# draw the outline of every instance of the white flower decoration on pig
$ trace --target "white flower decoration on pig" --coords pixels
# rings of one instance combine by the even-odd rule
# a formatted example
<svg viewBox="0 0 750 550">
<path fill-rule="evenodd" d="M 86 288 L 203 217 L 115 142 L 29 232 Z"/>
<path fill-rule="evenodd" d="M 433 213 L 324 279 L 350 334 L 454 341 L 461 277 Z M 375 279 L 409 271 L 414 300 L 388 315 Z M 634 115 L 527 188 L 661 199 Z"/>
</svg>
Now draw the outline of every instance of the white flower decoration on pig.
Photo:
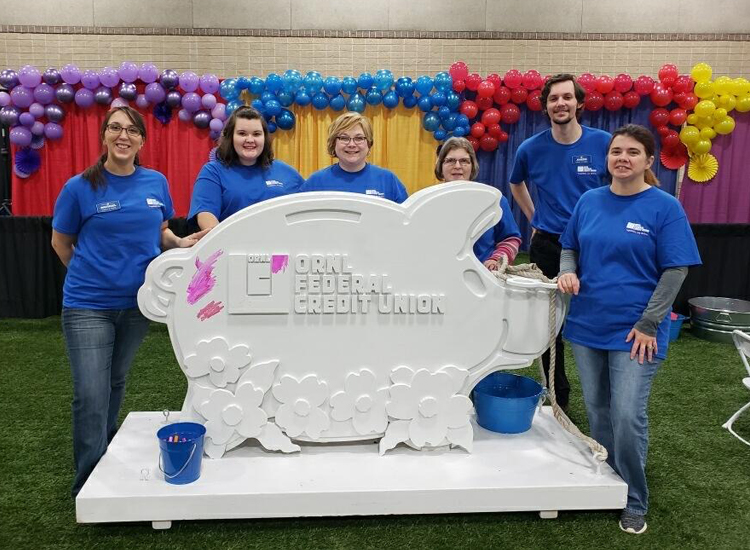
<svg viewBox="0 0 750 550">
<path fill-rule="evenodd" d="M 370 369 L 362 369 L 357 373 L 350 373 L 345 380 L 345 390 L 338 392 L 330 397 L 331 417 L 337 421 L 344 421 L 352 419 L 353 426 L 358 434 L 364 435 L 374 433 L 379 434 L 385 431 L 388 421 L 388 416 L 386 412 L 386 405 L 388 392 L 388 388 L 378 388 L 375 374 Z"/>
<path fill-rule="evenodd" d="M 284 429 L 288 437 L 297 437 L 304 433 L 314 440 L 319 438 L 322 432 L 328 429 L 330 422 L 328 415 L 320 408 L 328 396 L 328 387 L 326 383 L 318 379 L 317 375 L 311 374 L 299 380 L 289 375 L 282 376 L 279 382 L 272 387 L 272 394 L 281 404 L 275 415 L 276 424 Z"/>
<path fill-rule="evenodd" d="M 425 369 L 420 369 L 415 372 L 407 367 L 399 367 L 392 372 L 391 378 L 394 383 L 390 388 L 390 397 L 387 407 L 388 414 L 395 420 L 390 423 L 385 435 L 380 442 L 380 454 L 406 441 L 416 447 L 435 447 L 447 444 L 464 447 L 470 453 L 473 439 L 473 432 L 470 422 L 472 403 L 468 397 L 458 394 L 469 372 L 449 365 L 433 373 Z"/>
<path fill-rule="evenodd" d="M 248 346 L 238 345 L 230 348 L 228 343 L 223 337 L 217 337 L 207 341 L 201 341 L 196 344 L 196 353 L 185 357 L 185 373 L 192 378 L 197 378 L 208 375 L 213 385 L 219 388 L 225 388 L 227 384 L 236 382 L 239 378 L 241 369 L 247 366 L 252 361 Z"/>
</svg>

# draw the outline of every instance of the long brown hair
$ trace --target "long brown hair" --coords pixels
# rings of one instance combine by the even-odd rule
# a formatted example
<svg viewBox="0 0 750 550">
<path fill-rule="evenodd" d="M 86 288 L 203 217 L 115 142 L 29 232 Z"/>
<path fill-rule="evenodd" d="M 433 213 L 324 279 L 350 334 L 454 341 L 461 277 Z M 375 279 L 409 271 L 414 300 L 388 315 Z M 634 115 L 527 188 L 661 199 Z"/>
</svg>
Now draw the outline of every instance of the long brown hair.
<svg viewBox="0 0 750 550">
<path fill-rule="evenodd" d="M 607 149 L 608 152 L 616 136 L 625 136 L 633 138 L 643 146 L 647 158 L 651 157 L 655 157 L 655 140 L 653 134 L 646 128 L 640 125 L 634 124 L 627 124 L 614 131 Z M 644 174 L 644 182 L 653 186 L 659 186 L 659 180 L 655 175 L 651 168 L 647 168 Z"/>
<path fill-rule="evenodd" d="M 112 116 L 118 112 L 124 113 L 141 133 L 142 141 L 145 142 L 146 138 L 146 128 L 142 116 L 135 110 L 126 106 L 113 108 L 109 111 L 102 122 L 99 133 L 100 141 L 104 143 L 106 130 Z M 82 177 L 89 182 L 93 190 L 106 186 L 106 180 L 104 176 L 104 165 L 108 157 L 108 153 L 106 150 L 95 164 L 89 167 L 82 173 Z M 140 165 L 139 156 L 137 152 L 133 161 L 136 166 Z"/>
<path fill-rule="evenodd" d="M 241 106 L 234 111 L 229 118 L 223 128 L 216 153 L 216 157 L 220 162 L 226 166 L 239 163 L 239 156 L 234 147 L 233 138 L 237 119 L 240 118 L 250 120 L 260 120 L 264 136 L 264 144 L 263 149 L 256 161 L 261 167 L 266 168 L 270 166 L 274 159 L 272 147 L 272 139 L 265 120 L 259 111 L 249 106 Z"/>
</svg>

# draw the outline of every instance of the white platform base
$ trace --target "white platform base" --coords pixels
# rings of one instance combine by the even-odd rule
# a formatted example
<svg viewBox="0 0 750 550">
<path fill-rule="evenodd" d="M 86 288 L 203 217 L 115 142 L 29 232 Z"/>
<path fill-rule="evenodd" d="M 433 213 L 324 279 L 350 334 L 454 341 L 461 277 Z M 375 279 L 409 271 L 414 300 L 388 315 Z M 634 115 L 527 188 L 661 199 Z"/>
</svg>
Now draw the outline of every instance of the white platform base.
<svg viewBox="0 0 750 550">
<path fill-rule="evenodd" d="M 174 520 L 449 513 L 539 511 L 542 518 L 555 518 L 559 510 L 621 509 L 626 505 L 627 486 L 605 463 L 598 474 L 588 448 L 560 427 L 547 406 L 535 418 L 531 431 L 516 435 L 494 434 L 475 425 L 475 441 L 472 455 L 460 449 L 421 452 L 400 447 L 380 457 L 376 443 L 303 445 L 302 452 L 289 456 L 264 451 L 261 447 L 244 444 L 216 461 L 203 457 L 202 476 L 194 483 L 181 486 L 167 485 L 158 467 L 159 448 L 155 433 L 164 423 L 162 412 L 131 412 L 75 501 L 78 523 L 150 521 L 154 528 L 169 528 Z M 179 413 L 171 414 L 170 422 L 178 421 Z"/>
</svg>

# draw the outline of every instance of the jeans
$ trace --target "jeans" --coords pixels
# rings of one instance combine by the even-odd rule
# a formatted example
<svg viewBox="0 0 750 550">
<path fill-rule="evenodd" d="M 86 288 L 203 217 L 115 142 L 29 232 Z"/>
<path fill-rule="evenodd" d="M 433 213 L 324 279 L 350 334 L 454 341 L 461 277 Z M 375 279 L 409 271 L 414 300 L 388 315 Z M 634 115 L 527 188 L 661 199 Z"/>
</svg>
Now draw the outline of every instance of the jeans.
<svg viewBox="0 0 750 550">
<path fill-rule="evenodd" d="M 609 454 L 607 462 L 628 485 L 628 492 L 626 510 L 636 515 L 646 515 L 648 508 L 648 490 L 645 469 L 648 446 L 648 420 L 647 407 L 653 379 L 662 360 L 655 358 L 652 363 L 645 360 L 642 366 L 637 359 L 630 360 L 630 352 L 595 349 L 571 343 L 572 350 L 577 364 L 592 437 L 604 446 Z"/>
<path fill-rule="evenodd" d="M 535 263 L 548 278 L 555 278 L 559 272 L 561 249 L 559 242 L 559 236 L 544 232 L 537 231 L 531 241 L 529 252 L 531 262 Z M 564 347 L 561 331 L 556 338 L 555 344 L 556 358 L 554 388 L 558 404 L 563 408 L 567 408 L 569 402 L 570 386 L 565 370 Z M 549 385 L 553 383 L 549 378 L 549 371 L 550 353 L 548 349 L 541 357 L 543 369 Z"/>
<path fill-rule="evenodd" d="M 148 330 L 149 322 L 137 308 L 122 310 L 99 310 L 62 308 L 62 327 L 71 367 L 74 394 L 72 403 L 74 460 L 76 473 L 72 491 L 73 498 L 78 494 L 117 431 L 117 420 L 124 394 L 126 379 L 135 355 Z"/>
</svg>

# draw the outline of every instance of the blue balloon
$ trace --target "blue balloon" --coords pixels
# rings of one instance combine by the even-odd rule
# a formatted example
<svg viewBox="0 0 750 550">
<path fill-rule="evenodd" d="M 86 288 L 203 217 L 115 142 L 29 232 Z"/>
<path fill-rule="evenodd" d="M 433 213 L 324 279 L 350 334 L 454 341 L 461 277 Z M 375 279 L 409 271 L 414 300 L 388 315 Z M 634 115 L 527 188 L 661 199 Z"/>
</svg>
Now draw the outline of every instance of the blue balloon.
<svg viewBox="0 0 750 550">
<path fill-rule="evenodd" d="M 275 133 L 277 129 L 277 124 L 272 121 L 268 120 L 267 123 L 267 127 L 269 131 L 269 133 Z"/>
<path fill-rule="evenodd" d="M 384 95 L 383 100 L 383 104 L 386 108 L 391 109 L 397 107 L 399 102 L 399 96 L 395 91 L 391 90 Z"/>
<path fill-rule="evenodd" d="M 365 99 L 359 92 L 352 94 L 347 102 L 347 110 L 360 113 L 364 112 L 366 105 Z"/>
<path fill-rule="evenodd" d="M 439 129 L 434 131 L 433 135 L 434 137 L 437 141 L 441 141 L 445 140 L 447 136 L 447 132 L 445 130 Z"/>
<path fill-rule="evenodd" d="M 445 72 L 440 72 L 435 75 L 434 81 L 434 85 L 437 90 L 441 91 L 446 92 L 452 89 L 452 79 L 449 73 Z"/>
<path fill-rule="evenodd" d="M 338 78 L 334 76 L 330 76 L 325 79 L 323 86 L 324 89 L 327 94 L 334 96 L 341 91 L 341 82 Z"/>
<path fill-rule="evenodd" d="M 288 69 L 282 77 L 283 85 L 283 89 L 288 92 L 294 93 L 298 90 L 302 83 L 302 77 L 300 72 L 296 70 Z"/>
<path fill-rule="evenodd" d="M 248 88 L 251 93 L 255 95 L 261 95 L 265 89 L 266 84 L 263 80 L 257 77 L 252 77 L 250 80 L 249 86 Z"/>
<path fill-rule="evenodd" d="M 323 80 L 322 76 L 319 72 L 315 71 L 308 72 L 303 81 L 303 86 L 306 90 L 309 95 L 313 96 L 319 92 L 323 86 Z"/>
<path fill-rule="evenodd" d="M 275 117 L 275 121 L 278 127 L 283 130 L 289 130 L 293 128 L 295 124 L 295 118 L 293 113 L 287 109 L 282 109 L 281 113 Z"/>
<path fill-rule="evenodd" d="M 377 88 L 373 87 L 367 93 L 365 98 L 367 103 L 371 105 L 377 105 L 381 103 L 383 98 L 382 94 Z"/>
<path fill-rule="evenodd" d="M 351 95 L 357 92 L 357 82 L 354 78 L 349 76 L 342 79 L 342 91 L 347 94 Z"/>
<path fill-rule="evenodd" d="M 428 76 L 424 75 L 417 78 L 416 89 L 421 95 L 425 95 L 430 93 L 432 89 L 433 85 L 433 80 Z"/>
<path fill-rule="evenodd" d="M 446 104 L 446 94 L 440 91 L 436 91 L 431 97 L 431 102 L 433 106 L 439 107 Z"/>
<path fill-rule="evenodd" d="M 389 89 L 393 84 L 394 79 L 391 71 L 386 69 L 377 71 L 375 78 L 375 86 L 381 91 L 385 91 Z"/>
<path fill-rule="evenodd" d="M 429 95 L 425 95 L 420 97 L 417 103 L 418 107 L 424 112 L 429 112 L 432 108 L 432 103 Z"/>
<path fill-rule="evenodd" d="M 396 82 L 395 88 L 397 94 L 401 97 L 407 97 L 413 94 L 415 89 L 413 81 L 410 77 L 400 77 Z"/>
<path fill-rule="evenodd" d="M 286 107 L 290 106 L 294 101 L 294 97 L 292 92 L 286 90 L 282 90 L 277 93 L 277 99 L 281 105 L 281 106 Z"/>
<path fill-rule="evenodd" d="M 454 136 L 461 137 L 466 136 L 469 132 L 469 128 L 464 126 L 456 126 L 456 127 L 453 131 Z"/>
<path fill-rule="evenodd" d="M 460 105 L 461 101 L 460 97 L 457 93 L 453 91 L 446 92 L 446 104 L 450 109 L 452 111 L 457 111 Z"/>
<path fill-rule="evenodd" d="M 250 85 L 250 79 L 247 79 L 249 78 L 242 76 L 244 77 L 239 77 L 237 80 L 236 87 L 241 90 L 248 89 Z"/>
<path fill-rule="evenodd" d="M 442 120 L 446 119 L 451 113 L 451 110 L 446 106 L 442 106 L 437 110 L 438 114 L 441 119 Z"/>
<path fill-rule="evenodd" d="M 457 125 L 457 121 L 458 115 L 455 113 L 451 113 L 448 117 L 442 120 L 442 126 L 445 130 L 450 131 L 454 130 Z"/>
<path fill-rule="evenodd" d="M 456 122 L 456 126 L 460 126 L 468 128 L 469 126 L 469 119 L 466 115 L 462 114 L 458 114 L 457 117 Z"/>
<path fill-rule="evenodd" d="M 264 104 L 265 106 L 266 112 L 268 116 L 276 116 L 282 111 L 282 107 L 279 101 L 275 100 L 270 100 Z"/>
<path fill-rule="evenodd" d="M 329 99 L 327 95 L 323 92 L 319 92 L 313 96 L 312 100 L 312 104 L 315 109 L 319 110 L 323 110 L 327 108 L 329 104 Z"/>
<path fill-rule="evenodd" d="M 372 87 L 374 83 L 374 79 L 371 74 L 367 72 L 362 72 L 357 81 L 358 87 L 364 90 L 368 90 Z"/>
<path fill-rule="evenodd" d="M 259 99 L 252 100 L 251 105 L 251 107 L 252 107 L 262 113 L 265 109 L 263 102 Z"/>
<path fill-rule="evenodd" d="M 276 94 L 270 91 L 266 91 L 261 94 L 260 100 L 261 99 L 262 100 L 264 104 L 271 100 L 275 100 L 276 98 Z"/>
<path fill-rule="evenodd" d="M 412 108 L 416 106 L 418 102 L 418 98 L 417 97 L 413 95 L 408 95 L 410 96 L 405 96 L 403 99 L 403 105 L 408 108 Z"/>
<path fill-rule="evenodd" d="M 278 74 L 274 73 L 270 73 L 266 78 L 266 87 L 269 91 L 274 93 L 282 89 L 284 83 L 282 79 Z"/>
<path fill-rule="evenodd" d="M 237 80 L 233 78 L 229 78 L 224 80 L 221 82 L 219 92 L 222 98 L 226 99 L 227 101 L 231 101 L 238 98 L 240 93 L 236 86 Z"/>
<path fill-rule="evenodd" d="M 423 116 L 423 120 L 422 122 L 424 129 L 433 132 L 440 127 L 440 119 L 436 112 L 428 112 Z"/>
<path fill-rule="evenodd" d="M 226 115 L 229 116 L 238 108 L 244 105 L 245 104 L 241 101 L 237 100 L 232 100 L 227 103 L 225 110 Z"/>
<path fill-rule="evenodd" d="M 346 105 L 346 101 L 341 93 L 331 98 L 329 104 L 332 109 L 337 112 L 343 110 Z"/>
<path fill-rule="evenodd" d="M 306 106 L 311 103 L 312 99 L 308 92 L 306 88 L 301 88 L 297 93 L 295 97 L 295 101 L 298 105 L 302 106 Z"/>
</svg>

